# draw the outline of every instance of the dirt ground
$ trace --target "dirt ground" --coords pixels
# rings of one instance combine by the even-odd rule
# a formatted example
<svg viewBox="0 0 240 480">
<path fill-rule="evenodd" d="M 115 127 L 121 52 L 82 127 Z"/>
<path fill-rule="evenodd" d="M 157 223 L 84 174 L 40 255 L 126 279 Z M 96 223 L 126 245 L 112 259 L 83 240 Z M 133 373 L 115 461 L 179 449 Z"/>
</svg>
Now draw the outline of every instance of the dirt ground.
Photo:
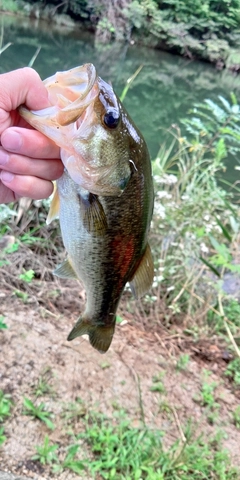
<svg viewBox="0 0 240 480">
<path fill-rule="evenodd" d="M 126 321 L 117 326 L 112 345 L 106 355 L 101 355 L 89 345 L 87 338 L 81 338 L 67 343 L 66 338 L 71 328 L 84 304 L 84 293 L 76 288 L 76 282 L 58 280 L 59 284 L 49 282 L 47 294 L 38 288 L 38 294 L 30 296 L 25 304 L 5 286 L 1 289 L 0 315 L 4 316 L 8 329 L 0 331 L 0 388 L 11 395 L 14 401 L 13 413 L 5 424 L 5 431 L 7 438 L 0 451 L 0 470 L 24 475 L 42 480 L 52 478 L 47 468 L 31 460 L 35 451 L 34 446 L 42 444 L 44 438 L 47 433 L 52 441 L 63 447 L 66 443 L 66 429 L 62 429 L 61 415 L 66 405 L 80 397 L 86 410 L 96 409 L 111 416 L 116 408 L 125 408 L 134 426 L 139 425 L 142 411 L 149 426 L 157 426 L 165 433 L 163 441 L 166 448 L 178 438 L 182 438 L 184 428 L 190 418 L 194 421 L 196 436 L 202 433 L 206 437 L 220 429 L 228 435 L 223 444 L 229 450 L 233 465 L 240 466 L 240 431 L 232 424 L 232 413 L 240 403 L 240 391 L 232 391 L 232 386 L 223 375 L 229 353 L 219 340 L 191 341 L 181 333 L 172 333 L 161 327 L 151 331 L 134 320 L 134 314 L 127 314 L 120 306 L 120 315 Z M 52 432 L 41 422 L 23 414 L 23 397 L 34 399 L 33 391 L 39 380 L 46 372 L 55 394 L 41 397 L 50 411 L 54 413 L 54 423 L 56 427 Z M 196 399 L 202 386 L 204 369 L 211 371 L 209 381 L 217 383 L 215 399 L 220 405 L 219 415 L 214 425 L 210 425 L 206 417 L 205 409 Z M 182 353 L 190 353 L 190 361 L 185 371 L 177 371 L 176 366 L 177 360 Z M 165 389 L 162 393 L 152 391 L 153 378 L 159 374 Z M 68 471 L 57 475 L 60 480 L 73 480 L 81 477 Z M 168 414 L 161 408 L 161 404 L 168 404 Z M 81 427 L 76 418 L 76 430 Z"/>
</svg>

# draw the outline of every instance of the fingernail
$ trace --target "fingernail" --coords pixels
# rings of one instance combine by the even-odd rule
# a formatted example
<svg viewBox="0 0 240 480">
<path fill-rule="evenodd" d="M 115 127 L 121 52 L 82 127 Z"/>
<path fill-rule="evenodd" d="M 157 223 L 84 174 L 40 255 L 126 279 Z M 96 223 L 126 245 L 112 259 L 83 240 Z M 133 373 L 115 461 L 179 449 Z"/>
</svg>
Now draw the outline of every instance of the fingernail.
<svg viewBox="0 0 240 480">
<path fill-rule="evenodd" d="M 8 150 L 13 151 L 18 151 L 19 149 L 22 145 L 22 137 L 18 132 L 10 130 L 6 130 L 2 135 L 2 139 L 1 139 L 3 147 Z"/>
<path fill-rule="evenodd" d="M 7 183 L 11 182 L 14 178 L 14 174 L 10 172 L 5 171 L 3 170 L 0 175 L 2 181 Z"/>
<path fill-rule="evenodd" d="M 7 162 L 9 158 L 9 157 L 8 153 L 2 150 L 0 150 L 0 165 L 5 165 Z"/>
</svg>

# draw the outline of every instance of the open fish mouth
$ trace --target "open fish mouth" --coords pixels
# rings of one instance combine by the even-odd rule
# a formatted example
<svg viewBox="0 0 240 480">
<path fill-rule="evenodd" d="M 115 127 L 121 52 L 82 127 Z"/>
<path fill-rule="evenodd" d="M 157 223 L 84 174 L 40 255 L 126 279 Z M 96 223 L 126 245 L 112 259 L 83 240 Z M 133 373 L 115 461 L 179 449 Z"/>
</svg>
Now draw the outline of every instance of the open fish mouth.
<svg viewBox="0 0 240 480">
<path fill-rule="evenodd" d="M 37 121 L 41 121 L 39 117 L 44 117 L 45 121 L 51 118 L 51 127 L 55 124 L 62 126 L 68 125 L 78 120 L 85 111 L 88 106 L 92 103 L 99 93 L 99 89 L 97 81 L 97 74 L 94 65 L 90 64 L 86 64 L 68 71 L 58 72 L 54 75 L 48 78 L 43 82 L 47 89 L 49 96 L 49 100 L 52 106 L 41 110 L 30 112 L 37 117 Z M 20 114 L 25 113 L 25 116 L 28 115 L 24 107 L 20 107 Z"/>
<path fill-rule="evenodd" d="M 58 110 L 56 113 L 56 119 L 59 125 L 63 126 L 68 125 L 78 120 L 85 111 L 88 106 L 92 103 L 99 93 L 96 70 L 93 64 L 86 64 L 84 65 L 73 69 L 67 72 L 57 72 L 54 77 L 51 77 L 43 82 L 44 83 L 49 92 L 49 100 Z"/>
</svg>

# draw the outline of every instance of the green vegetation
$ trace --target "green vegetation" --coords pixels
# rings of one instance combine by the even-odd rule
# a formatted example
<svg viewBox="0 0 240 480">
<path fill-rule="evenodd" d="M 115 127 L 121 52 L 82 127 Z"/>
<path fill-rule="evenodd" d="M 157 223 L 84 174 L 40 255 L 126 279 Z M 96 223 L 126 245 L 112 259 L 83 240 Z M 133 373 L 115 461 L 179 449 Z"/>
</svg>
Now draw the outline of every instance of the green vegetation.
<svg viewBox="0 0 240 480">
<path fill-rule="evenodd" d="M 150 390 L 154 392 L 165 393 L 165 389 L 164 385 L 162 381 L 162 379 L 164 375 L 160 372 L 158 375 L 154 375 L 152 379 L 153 384 L 152 385 L 150 389 Z"/>
<path fill-rule="evenodd" d="M 8 328 L 6 323 L 4 321 L 5 317 L 1 315 L 0 316 L 0 331 L 1 329 L 3 330 Z"/>
<path fill-rule="evenodd" d="M 1 389 L 0 391 L 0 423 L 4 422 L 5 419 L 10 416 L 11 406 L 12 408 L 12 403 L 10 395 L 4 394 L 4 393 Z"/>
<path fill-rule="evenodd" d="M 234 257 L 239 236 L 239 212 L 234 200 L 239 190 L 234 185 L 227 192 L 218 180 L 219 172 L 225 168 L 223 161 L 230 154 L 234 159 L 239 153 L 239 129 L 240 123 L 239 107 L 233 95 L 231 103 L 220 97 L 221 105 L 208 101 L 201 105 L 197 105 L 190 111 L 195 115 L 182 122 L 189 133 L 186 137 L 177 126 L 171 132 L 174 140 L 162 146 L 153 165 L 156 184 L 156 194 L 154 224 L 154 230 L 159 232 L 161 243 L 158 236 L 155 246 L 155 256 L 158 260 L 158 273 L 155 286 L 161 285 L 161 295 L 165 297 L 168 310 L 165 318 L 169 321 L 180 313 L 196 319 L 207 315 L 210 325 L 222 323 L 225 332 L 224 318 L 226 317 L 225 305 L 232 310 L 237 308 L 232 298 L 223 287 L 225 275 L 229 272 L 236 275 L 240 269 Z M 235 312 L 232 311 L 232 316 L 236 317 Z M 235 319 L 236 327 L 239 321 Z"/>
<path fill-rule="evenodd" d="M 239 357 L 230 362 L 225 372 L 225 375 L 231 378 L 234 384 L 234 385 L 239 387 L 240 383 L 240 359 Z"/>
<path fill-rule="evenodd" d="M 217 64 L 219 68 L 226 66 L 238 71 L 240 62 L 239 48 L 240 42 L 239 22 L 240 18 L 240 0 L 234 0 L 230 2 L 224 0 L 197 0 L 193 2 L 189 0 L 146 0 L 118 1 L 116 7 L 112 8 L 111 3 L 106 0 L 98 0 L 94 2 L 90 0 L 74 0 L 60 3 L 56 0 L 46 3 L 34 0 L 11 2 L 6 0 L 1 2 L 2 11 L 18 12 L 62 23 L 71 27 L 75 26 L 73 20 L 84 22 L 87 27 L 95 30 L 96 35 L 101 42 L 108 42 L 112 39 L 123 40 L 135 40 L 157 48 L 162 48 L 191 58 L 195 57 L 204 59 Z"/>
<path fill-rule="evenodd" d="M 240 405 L 237 407 L 236 408 L 233 413 L 233 423 L 237 426 L 235 427 L 240 428 Z"/>
<path fill-rule="evenodd" d="M 31 458 L 34 460 L 38 460 L 41 464 L 45 465 L 46 464 L 52 464 L 52 463 L 57 461 L 58 460 L 57 456 L 55 452 L 58 448 L 58 444 L 50 445 L 49 439 L 48 435 L 46 435 L 42 446 L 36 446 L 35 448 L 37 453 Z"/>
<path fill-rule="evenodd" d="M 56 474 L 67 469 L 81 475 L 84 471 L 95 478 L 96 474 L 107 480 L 115 479 L 120 480 L 140 479 L 149 480 L 195 480 L 211 478 L 212 473 L 215 480 L 238 480 L 238 471 L 230 466 L 228 454 L 221 447 L 221 435 L 217 435 L 205 442 L 201 437 L 195 439 L 192 435 L 191 429 L 188 424 L 185 431 L 186 439 L 184 443 L 177 441 L 167 450 L 163 448 L 163 433 L 159 430 L 153 430 L 146 426 L 135 429 L 123 411 L 111 420 L 99 413 L 92 412 L 83 418 L 84 432 L 73 436 L 74 442 L 66 450 L 64 455 L 60 454 L 59 446 L 51 443 L 47 435 L 44 440 L 43 445 L 35 447 L 37 452 L 32 458 L 44 465 L 49 463 L 52 473 Z M 82 453 L 84 444 L 86 444 L 91 456 L 90 462 Z M 78 457 L 81 451 L 81 458 Z"/>
<path fill-rule="evenodd" d="M 39 377 L 37 382 L 35 386 L 34 384 L 33 392 L 36 397 L 38 397 L 46 395 L 51 395 L 52 397 L 56 394 L 55 393 L 53 386 L 49 383 L 52 377 L 52 372 L 50 367 L 47 367 Z"/>
<path fill-rule="evenodd" d="M 25 408 L 23 412 L 25 415 L 29 415 L 33 417 L 38 419 L 46 424 L 48 428 L 52 430 L 55 428 L 53 422 L 49 419 L 52 417 L 52 413 L 46 410 L 46 407 L 43 401 L 39 405 L 35 405 L 30 399 L 26 398 L 24 398 L 23 404 Z"/>
<path fill-rule="evenodd" d="M 187 370 L 189 363 L 190 359 L 190 355 L 188 354 L 182 354 L 178 359 L 176 366 L 176 369 L 180 371 L 183 371 Z"/>
<path fill-rule="evenodd" d="M 2 423 L 4 422 L 10 417 L 13 404 L 12 400 L 10 396 L 11 395 L 5 394 L 1 389 L 0 392 L 0 447 L 5 442 L 7 438 L 5 434 L 5 429 L 3 425 L 2 427 Z"/>
<path fill-rule="evenodd" d="M 0 448 L 1 446 L 5 441 L 6 439 L 6 436 L 4 434 L 4 427 L 0 427 Z"/>
</svg>

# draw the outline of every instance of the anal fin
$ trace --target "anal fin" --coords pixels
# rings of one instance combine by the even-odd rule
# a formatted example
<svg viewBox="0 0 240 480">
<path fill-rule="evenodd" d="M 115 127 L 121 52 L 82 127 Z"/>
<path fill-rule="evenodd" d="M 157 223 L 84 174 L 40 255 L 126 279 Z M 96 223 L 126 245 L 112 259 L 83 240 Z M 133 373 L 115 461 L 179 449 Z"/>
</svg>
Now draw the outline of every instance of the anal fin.
<svg viewBox="0 0 240 480">
<path fill-rule="evenodd" d="M 135 298 L 139 298 L 145 294 L 150 289 L 153 282 L 154 274 L 154 268 L 152 256 L 151 251 L 149 244 L 148 243 L 143 256 L 139 265 L 133 277 L 130 281 L 131 290 Z"/>
</svg>

